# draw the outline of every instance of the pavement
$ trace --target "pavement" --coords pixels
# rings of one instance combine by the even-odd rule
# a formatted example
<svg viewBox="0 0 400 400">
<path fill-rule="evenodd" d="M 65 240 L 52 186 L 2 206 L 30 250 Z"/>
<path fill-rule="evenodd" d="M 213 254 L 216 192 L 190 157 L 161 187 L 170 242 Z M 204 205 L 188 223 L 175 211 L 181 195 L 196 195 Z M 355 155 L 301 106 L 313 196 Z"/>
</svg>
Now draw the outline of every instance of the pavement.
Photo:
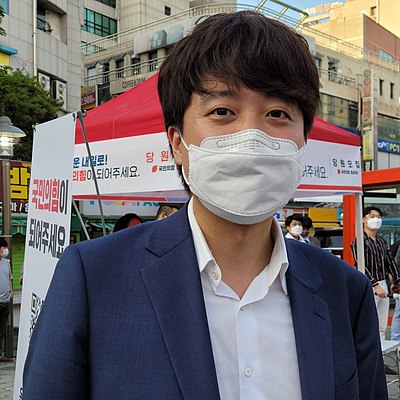
<svg viewBox="0 0 400 400">
<path fill-rule="evenodd" d="M 386 380 L 387 380 L 389 400 L 400 400 L 400 391 L 399 380 L 398 376 L 394 375 L 386 375 Z M 395 360 L 396 354 L 395 356 L 395 352 L 389 353 L 389 356 L 384 356 L 385 365 L 387 365 L 393 369 L 396 370 Z M 1 395 L 0 398 L 1 400 Z"/>
<path fill-rule="evenodd" d="M 12 400 L 13 392 L 14 380 L 16 363 L 14 359 L 13 361 L 9 362 L 0 362 L 0 400 Z"/>
</svg>

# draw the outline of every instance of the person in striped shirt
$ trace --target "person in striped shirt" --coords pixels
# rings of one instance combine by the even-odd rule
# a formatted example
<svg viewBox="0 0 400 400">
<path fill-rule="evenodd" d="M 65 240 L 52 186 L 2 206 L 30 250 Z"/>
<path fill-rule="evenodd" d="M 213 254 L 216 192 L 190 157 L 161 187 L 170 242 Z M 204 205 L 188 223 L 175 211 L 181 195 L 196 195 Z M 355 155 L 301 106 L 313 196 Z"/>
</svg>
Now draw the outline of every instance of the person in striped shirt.
<svg viewBox="0 0 400 400">
<path fill-rule="evenodd" d="M 400 282 L 400 269 L 395 263 L 385 239 L 377 233 L 382 224 L 382 211 L 377 207 L 372 206 L 364 209 L 363 214 L 364 235 L 363 233 L 364 245 L 365 271 L 366 275 L 371 281 L 375 294 L 375 300 L 379 321 L 379 327 L 381 339 L 384 340 L 387 326 L 389 308 L 389 304 L 387 280 L 391 280 L 390 293 L 398 292 L 398 286 Z M 357 267 L 357 256 L 356 241 L 356 237 L 351 244 L 352 253 Z"/>
</svg>

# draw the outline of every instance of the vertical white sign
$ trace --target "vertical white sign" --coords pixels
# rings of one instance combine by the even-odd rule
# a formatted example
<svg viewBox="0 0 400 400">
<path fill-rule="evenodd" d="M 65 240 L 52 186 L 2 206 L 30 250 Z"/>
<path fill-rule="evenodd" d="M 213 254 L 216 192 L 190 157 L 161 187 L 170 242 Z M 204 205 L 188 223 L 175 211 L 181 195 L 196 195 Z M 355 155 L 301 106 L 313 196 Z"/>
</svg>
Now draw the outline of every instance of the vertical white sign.
<svg viewBox="0 0 400 400">
<path fill-rule="evenodd" d="M 24 270 L 24 281 L 22 295 L 16 368 L 13 400 L 22 400 L 23 392 L 22 375 L 31 335 L 45 298 L 56 264 L 64 250 L 69 244 L 72 194 L 71 186 L 72 178 L 72 161 L 74 152 L 75 122 L 73 115 L 69 114 L 63 117 L 37 126 L 34 136 L 30 186 L 29 207 L 25 247 Z"/>
</svg>

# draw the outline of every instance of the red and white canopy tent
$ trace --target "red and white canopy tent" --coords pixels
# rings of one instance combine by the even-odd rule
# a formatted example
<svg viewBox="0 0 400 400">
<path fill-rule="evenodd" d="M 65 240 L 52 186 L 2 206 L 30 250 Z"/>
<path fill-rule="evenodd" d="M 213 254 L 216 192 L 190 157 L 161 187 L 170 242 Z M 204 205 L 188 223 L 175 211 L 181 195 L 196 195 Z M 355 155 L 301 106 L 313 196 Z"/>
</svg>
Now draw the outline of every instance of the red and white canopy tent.
<svg viewBox="0 0 400 400">
<path fill-rule="evenodd" d="M 102 198 L 111 200 L 123 197 L 135 200 L 164 201 L 177 201 L 186 199 L 186 195 L 182 189 L 169 148 L 166 137 L 163 118 L 156 87 L 158 75 L 154 75 L 141 84 L 89 112 L 84 121 L 87 135 L 90 145 Z M 297 197 L 338 194 L 361 192 L 360 138 L 355 135 L 317 118 L 316 117 L 306 148 L 304 177 L 295 195 Z M 73 191 L 75 199 L 84 199 L 95 198 L 95 192 L 81 128 L 77 123 L 76 136 L 76 155 L 74 161 L 74 180 Z"/>
</svg>

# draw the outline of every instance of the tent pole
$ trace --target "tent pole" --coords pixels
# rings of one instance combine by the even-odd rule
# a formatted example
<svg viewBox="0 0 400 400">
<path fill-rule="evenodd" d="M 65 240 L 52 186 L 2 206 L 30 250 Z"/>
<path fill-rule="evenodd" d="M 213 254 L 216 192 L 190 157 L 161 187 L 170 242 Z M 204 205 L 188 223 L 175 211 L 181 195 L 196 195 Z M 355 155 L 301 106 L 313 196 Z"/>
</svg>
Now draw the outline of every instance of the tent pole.
<svg viewBox="0 0 400 400">
<path fill-rule="evenodd" d="M 73 198 L 73 206 L 76 213 L 81 224 L 83 230 L 85 234 L 87 240 L 89 240 L 91 239 L 88 233 L 87 229 L 83 220 L 80 212 L 76 204 L 76 202 Z"/>
<path fill-rule="evenodd" d="M 355 198 L 354 194 L 344 194 L 343 197 L 343 260 L 354 267 L 354 261 L 351 250 L 351 243 L 355 236 L 356 228 L 355 222 L 356 218 L 355 202 Z"/>
<path fill-rule="evenodd" d="M 365 274 L 365 268 L 364 247 L 363 232 L 364 232 L 363 228 L 362 215 L 362 193 L 355 193 L 355 204 L 356 210 L 355 217 L 356 215 L 355 221 L 356 227 L 355 225 L 357 239 L 356 243 L 357 257 L 357 266 L 359 271 Z"/>
<path fill-rule="evenodd" d="M 78 110 L 77 113 L 76 113 L 81 125 L 84 138 L 88 155 L 94 182 L 96 191 L 97 198 L 99 206 L 100 213 L 101 219 L 102 224 L 103 236 L 106 236 L 106 230 L 102 204 L 99 191 L 98 184 L 94 168 L 91 152 L 86 133 L 86 131 L 83 120 L 83 114 L 81 110 Z"/>
</svg>

